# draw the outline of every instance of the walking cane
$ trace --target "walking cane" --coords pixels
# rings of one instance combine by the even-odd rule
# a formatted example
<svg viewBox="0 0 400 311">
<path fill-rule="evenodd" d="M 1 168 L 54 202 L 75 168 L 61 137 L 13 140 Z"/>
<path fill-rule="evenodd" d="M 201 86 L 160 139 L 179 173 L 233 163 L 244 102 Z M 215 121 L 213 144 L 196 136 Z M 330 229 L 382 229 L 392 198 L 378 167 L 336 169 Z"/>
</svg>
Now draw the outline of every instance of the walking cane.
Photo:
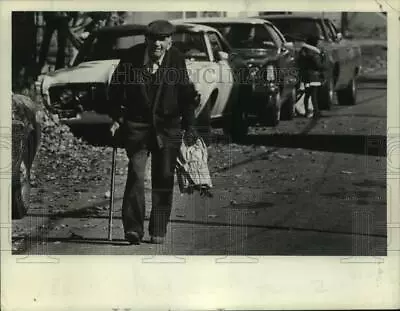
<svg viewBox="0 0 400 311">
<path fill-rule="evenodd" d="M 115 177 L 116 161 L 117 146 L 116 144 L 113 140 L 112 166 L 111 171 L 111 179 L 110 194 L 109 209 L 109 213 L 108 234 L 108 240 L 112 242 L 112 224 L 113 218 L 114 198 Z M 114 134 L 113 137 L 114 139 Z"/>
</svg>

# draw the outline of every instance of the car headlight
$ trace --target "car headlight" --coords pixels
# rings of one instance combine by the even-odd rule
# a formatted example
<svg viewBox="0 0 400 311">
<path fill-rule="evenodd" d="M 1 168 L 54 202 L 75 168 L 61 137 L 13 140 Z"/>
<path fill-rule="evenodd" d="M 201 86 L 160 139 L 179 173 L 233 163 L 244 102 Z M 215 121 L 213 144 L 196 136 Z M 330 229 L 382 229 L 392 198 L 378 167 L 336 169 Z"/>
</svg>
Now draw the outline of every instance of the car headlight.
<svg viewBox="0 0 400 311">
<path fill-rule="evenodd" d="M 274 66 L 272 65 L 267 65 L 266 70 L 266 72 L 265 77 L 267 82 L 269 82 L 274 81 L 276 77 L 275 72 L 276 70 Z"/>
</svg>

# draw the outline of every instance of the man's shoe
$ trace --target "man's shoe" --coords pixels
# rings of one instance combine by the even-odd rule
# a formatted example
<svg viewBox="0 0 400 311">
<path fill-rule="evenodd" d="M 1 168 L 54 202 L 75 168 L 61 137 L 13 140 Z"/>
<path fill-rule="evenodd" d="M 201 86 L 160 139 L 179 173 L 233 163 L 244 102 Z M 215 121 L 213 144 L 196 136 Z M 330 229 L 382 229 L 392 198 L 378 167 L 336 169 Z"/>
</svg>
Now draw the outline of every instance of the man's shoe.
<svg viewBox="0 0 400 311">
<path fill-rule="evenodd" d="M 139 245 L 141 241 L 141 237 L 140 237 L 139 233 L 138 233 L 134 231 L 130 231 L 125 233 L 125 239 L 131 244 Z"/>
<path fill-rule="evenodd" d="M 152 236 L 151 237 L 151 243 L 154 244 L 163 244 L 165 240 L 165 238 L 164 237 Z"/>
<path fill-rule="evenodd" d="M 313 118 L 316 119 L 321 117 L 321 113 L 320 112 L 316 112 L 313 114 Z"/>
</svg>

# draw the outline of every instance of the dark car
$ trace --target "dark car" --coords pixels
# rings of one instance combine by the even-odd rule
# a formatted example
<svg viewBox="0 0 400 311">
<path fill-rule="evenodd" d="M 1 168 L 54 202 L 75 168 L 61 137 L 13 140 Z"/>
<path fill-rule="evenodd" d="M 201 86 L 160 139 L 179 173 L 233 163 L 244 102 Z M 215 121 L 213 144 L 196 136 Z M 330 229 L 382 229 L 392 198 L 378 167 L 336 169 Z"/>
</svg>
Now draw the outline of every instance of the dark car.
<svg viewBox="0 0 400 311">
<path fill-rule="evenodd" d="M 285 37 L 288 42 L 299 41 L 305 41 L 309 35 L 314 35 L 320 38 L 320 46 L 326 55 L 327 63 L 327 69 L 324 74 L 325 82 L 319 92 L 319 101 L 321 105 L 320 109 L 330 109 L 335 102 L 334 92 L 336 92 L 338 103 L 342 105 L 353 105 L 356 103 L 357 83 L 357 77 L 361 68 L 361 53 L 360 46 L 350 40 L 343 38 L 341 34 L 330 19 L 320 16 L 297 14 L 291 14 L 289 15 L 266 15 L 258 17 L 272 22 L 281 32 Z"/>
<path fill-rule="evenodd" d="M 41 132 L 41 122 L 42 112 L 33 102 L 30 98 L 23 95 L 13 94 L 12 97 L 12 218 L 15 219 L 23 218 L 26 214 L 27 209 L 29 208 L 30 188 L 31 167 L 40 144 Z"/>
<path fill-rule="evenodd" d="M 294 106 L 296 98 L 297 70 L 293 51 L 286 46 L 287 43 L 284 37 L 276 27 L 271 23 L 262 19 L 252 18 L 214 18 L 197 18 L 181 20 L 183 22 L 202 24 L 213 27 L 219 30 L 229 43 L 235 53 L 239 54 L 245 61 L 249 70 L 249 75 L 244 82 L 249 84 L 251 88 L 251 101 L 252 105 L 247 105 L 250 114 L 256 115 L 259 121 L 264 124 L 274 126 L 278 125 L 280 119 L 291 120 L 294 115 Z"/>
</svg>

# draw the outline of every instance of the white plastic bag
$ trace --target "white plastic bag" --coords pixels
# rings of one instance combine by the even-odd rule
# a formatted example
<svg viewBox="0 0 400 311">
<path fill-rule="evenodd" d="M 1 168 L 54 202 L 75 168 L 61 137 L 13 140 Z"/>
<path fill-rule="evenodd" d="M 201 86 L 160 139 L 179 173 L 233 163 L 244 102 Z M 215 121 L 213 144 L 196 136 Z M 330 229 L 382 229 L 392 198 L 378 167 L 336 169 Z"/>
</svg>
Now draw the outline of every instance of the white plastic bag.
<svg viewBox="0 0 400 311">
<path fill-rule="evenodd" d="M 208 167 L 208 154 L 207 147 L 202 138 L 198 138 L 195 144 L 191 146 L 187 146 L 183 138 L 182 140 L 179 155 L 177 161 L 176 170 L 178 182 L 181 193 L 193 193 L 193 190 L 198 190 L 202 192 L 206 192 L 212 187 L 212 183 Z"/>
</svg>

